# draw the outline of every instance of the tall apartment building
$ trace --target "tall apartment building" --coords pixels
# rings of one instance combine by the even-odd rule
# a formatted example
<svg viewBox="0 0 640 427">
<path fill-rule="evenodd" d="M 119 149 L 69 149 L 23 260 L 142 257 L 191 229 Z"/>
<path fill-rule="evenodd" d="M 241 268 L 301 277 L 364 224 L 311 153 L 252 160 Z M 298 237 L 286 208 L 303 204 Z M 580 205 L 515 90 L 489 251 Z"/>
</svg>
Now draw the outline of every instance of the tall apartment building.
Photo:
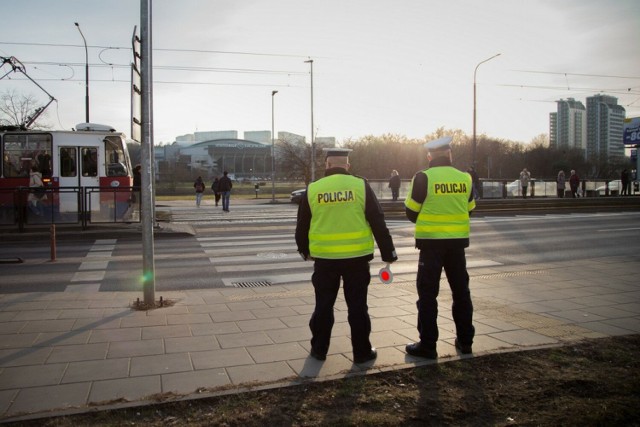
<svg viewBox="0 0 640 427">
<path fill-rule="evenodd" d="M 623 124 L 626 112 L 624 108 L 617 103 L 617 98 L 606 95 L 594 95 L 586 99 L 587 105 L 587 157 L 590 159 L 600 159 L 604 160 L 624 156 L 623 131 Z"/>
<path fill-rule="evenodd" d="M 551 112 L 549 115 L 549 146 L 552 147 L 557 147 L 557 112 Z"/>
<path fill-rule="evenodd" d="M 583 104 L 573 98 L 557 101 L 557 112 L 550 114 L 550 146 L 558 149 L 569 148 L 577 148 L 583 150 L 586 156 L 587 134 L 587 117 L 586 110 Z"/>
</svg>

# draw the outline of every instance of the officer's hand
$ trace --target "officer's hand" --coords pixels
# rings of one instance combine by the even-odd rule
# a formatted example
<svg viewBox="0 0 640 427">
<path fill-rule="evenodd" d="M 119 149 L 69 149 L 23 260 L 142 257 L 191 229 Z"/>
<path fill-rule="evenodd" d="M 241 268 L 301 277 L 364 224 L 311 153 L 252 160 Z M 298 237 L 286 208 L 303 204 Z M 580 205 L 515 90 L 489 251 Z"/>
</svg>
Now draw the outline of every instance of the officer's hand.
<svg viewBox="0 0 640 427">
<path fill-rule="evenodd" d="M 383 258 L 383 261 L 390 264 L 396 261 L 397 261 L 398 257 L 396 256 L 392 257 L 394 258 Z"/>
</svg>

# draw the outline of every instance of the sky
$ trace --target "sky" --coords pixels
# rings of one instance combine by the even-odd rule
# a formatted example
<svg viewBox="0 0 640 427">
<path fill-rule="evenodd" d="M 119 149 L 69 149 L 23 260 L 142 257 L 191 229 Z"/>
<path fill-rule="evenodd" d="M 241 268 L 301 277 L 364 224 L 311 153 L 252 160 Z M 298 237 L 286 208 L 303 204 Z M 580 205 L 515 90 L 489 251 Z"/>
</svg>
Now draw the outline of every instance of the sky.
<svg viewBox="0 0 640 427">
<path fill-rule="evenodd" d="M 640 116 L 640 2 L 636 0 L 156 0 L 152 2 L 153 124 L 155 144 L 173 142 L 177 136 L 200 131 L 238 131 L 271 130 L 292 132 L 310 138 L 312 127 L 316 137 L 335 137 L 339 143 L 371 135 L 395 134 L 420 139 L 442 127 L 473 134 L 474 80 L 475 69 L 477 135 L 528 143 L 536 136 L 549 133 L 549 113 L 556 110 L 556 100 L 572 97 L 586 104 L 586 97 L 599 93 L 615 96 L 631 118 Z M 3 17 L 0 38 L 0 57 L 15 57 L 25 65 L 27 73 L 58 101 L 47 109 L 46 122 L 55 129 L 69 129 L 85 120 L 85 47 L 75 22 L 79 24 L 88 46 L 90 102 L 90 122 L 110 125 L 130 135 L 130 85 L 131 41 L 135 26 L 140 34 L 140 0 L 0 0 L 0 13 Z M 0 80 L 0 94 L 8 90 L 31 94 L 46 103 L 48 96 L 16 73 Z"/>
</svg>

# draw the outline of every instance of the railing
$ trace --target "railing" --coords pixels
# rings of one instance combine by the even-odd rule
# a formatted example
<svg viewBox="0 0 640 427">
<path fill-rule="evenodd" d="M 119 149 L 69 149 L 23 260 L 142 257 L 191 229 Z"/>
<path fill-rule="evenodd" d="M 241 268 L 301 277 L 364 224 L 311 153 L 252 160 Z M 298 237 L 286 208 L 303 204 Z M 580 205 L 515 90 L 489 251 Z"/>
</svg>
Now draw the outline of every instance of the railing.
<svg viewBox="0 0 640 427">
<path fill-rule="evenodd" d="M 484 199 L 499 199 L 522 198 L 523 196 L 519 180 L 507 181 L 509 180 L 499 180 L 481 179 L 482 187 L 479 192 L 480 197 Z M 604 180 L 581 180 L 578 195 L 584 197 L 617 196 L 622 191 L 614 180 L 615 184 L 609 185 L 610 181 Z M 527 197 L 540 198 L 558 197 L 557 185 L 555 180 L 532 180 L 527 189 Z M 380 200 L 387 200 L 392 198 L 391 190 L 388 186 L 388 180 L 369 180 L 369 183 Z M 399 200 L 404 200 L 409 190 L 411 180 L 402 180 L 400 190 L 400 195 Z M 637 182 L 631 184 L 631 194 L 634 195 L 640 194 Z M 570 186 L 567 179 L 564 197 L 571 197 Z"/>
<path fill-rule="evenodd" d="M 46 187 L 38 190 L 28 187 L 0 188 L 0 225 L 5 226 L 17 225 L 20 232 L 29 226 L 40 226 L 54 224 L 80 224 L 84 230 L 92 223 L 134 223 L 140 221 L 140 190 L 135 191 L 130 187 Z"/>
</svg>

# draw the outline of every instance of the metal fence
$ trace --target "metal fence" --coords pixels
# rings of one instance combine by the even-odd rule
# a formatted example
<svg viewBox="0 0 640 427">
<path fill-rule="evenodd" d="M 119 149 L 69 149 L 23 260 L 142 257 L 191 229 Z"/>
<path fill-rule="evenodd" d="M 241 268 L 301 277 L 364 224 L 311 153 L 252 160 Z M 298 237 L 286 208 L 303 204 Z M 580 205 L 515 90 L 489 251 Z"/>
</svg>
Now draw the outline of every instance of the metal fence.
<svg viewBox="0 0 640 427">
<path fill-rule="evenodd" d="M 480 197 L 484 199 L 498 199 L 523 198 L 522 188 L 519 180 L 507 181 L 509 180 L 499 180 L 481 179 Z M 581 180 L 578 196 L 583 197 L 591 197 L 614 196 L 620 195 L 621 191 L 619 181 L 595 180 Z M 555 180 L 532 180 L 527 190 L 527 197 L 541 198 L 546 197 L 558 197 L 557 185 Z M 370 185 L 380 200 L 391 199 L 392 195 L 387 180 L 369 180 Z M 400 190 L 400 200 L 404 200 L 409 191 L 411 180 L 402 180 Z M 639 194 L 638 183 L 636 182 L 631 184 L 631 194 Z M 571 197 L 569 182 L 567 180 L 564 197 Z"/>
<path fill-rule="evenodd" d="M 106 223 L 135 223 L 140 221 L 140 191 L 129 187 L 48 187 L 35 189 L 27 187 L 0 188 L 0 225 L 6 226 L 17 225 L 20 231 L 24 231 L 25 227 L 55 224 L 81 224 L 83 229 L 87 228 L 89 224 Z"/>
</svg>

